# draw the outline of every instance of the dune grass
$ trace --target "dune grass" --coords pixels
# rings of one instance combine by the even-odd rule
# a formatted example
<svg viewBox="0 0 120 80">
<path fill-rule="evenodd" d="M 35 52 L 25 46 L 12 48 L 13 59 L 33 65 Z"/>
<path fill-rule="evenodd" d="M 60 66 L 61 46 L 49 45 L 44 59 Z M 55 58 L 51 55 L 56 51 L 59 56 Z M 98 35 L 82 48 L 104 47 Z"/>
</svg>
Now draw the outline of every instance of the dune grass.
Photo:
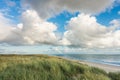
<svg viewBox="0 0 120 80">
<path fill-rule="evenodd" d="M 108 74 L 104 71 L 100 69 L 81 64 L 77 62 L 64 59 L 57 57 L 52 57 L 45 55 L 0 55 L 0 80 L 120 80 L 120 79 L 115 79 L 112 77 L 116 76 L 115 77 L 119 75 L 113 73 L 109 74 Z"/>
</svg>

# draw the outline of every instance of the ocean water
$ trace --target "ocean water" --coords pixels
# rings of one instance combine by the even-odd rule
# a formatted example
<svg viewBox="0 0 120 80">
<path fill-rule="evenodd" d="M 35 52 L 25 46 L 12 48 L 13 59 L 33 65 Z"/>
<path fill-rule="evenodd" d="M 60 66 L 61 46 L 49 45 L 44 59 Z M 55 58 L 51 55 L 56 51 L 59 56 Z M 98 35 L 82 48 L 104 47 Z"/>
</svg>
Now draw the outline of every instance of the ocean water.
<svg viewBox="0 0 120 80">
<path fill-rule="evenodd" d="M 112 65 L 116 66 L 120 66 L 120 54 L 53 54 L 54 56 L 58 56 L 71 59 L 78 60 L 86 61 L 99 63 Z"/>
</svg>

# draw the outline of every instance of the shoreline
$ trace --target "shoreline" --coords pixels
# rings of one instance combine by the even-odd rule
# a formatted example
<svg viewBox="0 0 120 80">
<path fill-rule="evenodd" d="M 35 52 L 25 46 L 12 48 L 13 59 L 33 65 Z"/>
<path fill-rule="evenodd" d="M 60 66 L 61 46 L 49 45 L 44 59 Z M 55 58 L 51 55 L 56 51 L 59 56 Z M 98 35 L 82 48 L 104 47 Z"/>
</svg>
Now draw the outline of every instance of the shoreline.
<svg viewBox="0 0 120 80">
<path fill-rule="evenodd" d="M 85 64 L 89 66 L 94 67 L 105 70 L 107 73 L 112 72 L 120 72 L 120 66 L 116 66 L 107 64 L 98 63 L 86 61 L 83 61 L 79 60 L 81 61 L 78 60 L 79 63 Z"/>
<path fill-rule="evenodd" d="M 120 72 L 120 66 L 116 66 L 102 63 L 93 62 L 81 60 L 72 59 L 64 57 L 58 56 L 53 56 L 56 57 L 68 60 L 77 62 L 78 63 L 86 64 L 87 65 L 91 67 L 95 67 L 101 69 L 102 69 L 108 73 L 111 72 Z M 2 55 L 1 53 L 0 56 L 41 56 L 39 55 L 37 55 L 33 54 L 35 55 L 31 54 L 33 55 L 27 55 L 29 54 L 25 55 L 27 54 L 24 55 L 12 54 L 13 55 L 9 54 L 5 55 L 5 54 Z M 50 56 L 52 55 L 48 55 L 46 56 Z M 44 54 L 40 54 L 42 55 Z"/>
<path fill-rule="evenodd" d="M 111 65 L 102 63 L 93 62 L 81 60 L 72 59 L 64 57 L 56 56 L 54 57 L 60 57 L 60 58 L 68 60 L 77 62 L 83 64 L 85 64 L 91 67 L 95 67 L 103 70 L 107 72 L 107 73 L 112 72 L 120 72 L 120 66 Z"/>
<path fill-rule="evenodd" d="M 91 67 L 95 67 L 103 70 L 107 72 L 107 73 L 112 72 L 120 72 L 120 66 L 116 66 L 102 63 L 92 62 L 80 60 L 70 59 L 71 58 L 60 57 L 60 58 L 68 60 L 77 62 L 83 64 L 85 64 Z M 58 57 L 57 55 L 56 57 Z"/>
</svg>

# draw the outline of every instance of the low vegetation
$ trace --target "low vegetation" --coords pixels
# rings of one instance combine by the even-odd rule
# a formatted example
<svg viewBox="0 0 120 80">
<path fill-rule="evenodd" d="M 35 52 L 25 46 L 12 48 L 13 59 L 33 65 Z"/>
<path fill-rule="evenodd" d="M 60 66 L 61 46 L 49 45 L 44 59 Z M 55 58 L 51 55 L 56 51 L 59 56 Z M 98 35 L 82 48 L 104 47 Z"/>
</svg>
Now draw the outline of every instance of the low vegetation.
<svg viewBox="0 0 120 80">
<path fill-rule="evenodd" d="M 111 73 L 107 74 L 106 72 L 100 69 L 81 64 L 77 62 L 64 59 L 57 57 L 52 57 L 45 55 L 0 55 L 0 80 L 120 80 L 120 74 L 118 73 Z"/>
<path fill-rule="evenodd" d="M 110 72 L 109 75 L 109 77 L 113 80 L 120 80 L 120 73 L 114 73 Z"/>
</svg>

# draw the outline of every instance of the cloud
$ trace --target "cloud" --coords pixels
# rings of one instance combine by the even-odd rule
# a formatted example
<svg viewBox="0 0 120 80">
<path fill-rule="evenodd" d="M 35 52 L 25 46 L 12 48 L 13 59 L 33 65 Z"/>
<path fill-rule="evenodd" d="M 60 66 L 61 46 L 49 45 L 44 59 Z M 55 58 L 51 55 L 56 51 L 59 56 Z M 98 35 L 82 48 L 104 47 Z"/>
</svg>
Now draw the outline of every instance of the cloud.
<svg viewBox="0 0 120 80">
<path fill-rule="evenodd" d="M 0 15 L 0 21 L 1 19 L 0 23 L 1 27 L 0 25 L 0 42 L 12 44 L 18 44 L 16 45 L 21 44 L 21 45 L 26 44 L 52 44 L 56 43 L 57 39 L 56 35 L 55 35 L 54 31 L 56 31 L 57 27 L 57 26 L 52 23 L 42 20 L 34 10 L 28 10 L 24 12 L 23 11 L 22 18 L 22 23 L 18 24 L 19 25 L 14 25 L 14 26 L 9 23 L 9 19 L 6 18 L 2 15 Z"/>
<path fill-rule="evenodd" d="M 58 40 L 59 38 L 60 37 L 56 35 L 55 31 L 57 30 L 57 26 L 54 24 L 50 22 L 48 22 L 41 18 L 36 11 L 32 10 L 28 10 L 22 13 L 21 18 L 22 22 L 20 24 L 16 25 L 11 24 L 11 20 L 10 20 L 7 18 L 1 13 L 0 14 L 0 37 L 0 43 L 6 43 L 16 45 L 29 45 L 42 44 L 61 45 L 77 46 L 81 47 L 92 48 L 101 48 L 116 47 L 120 47 L 120 20 L 116 19 L 115 19 L 111 21 L 109 26 L 105 26 L 98 23 L 95 17 L 88 14 L 80 13 L 77 17 L 71 18 L 71 19 L 66 27 L 66 31 L 64 33 L 64 37 L 63 35 L 62 40 Z"/>
<path fill-rule="evenodd" d="M 54 31 L 56 31 L 57 27 L 57 26 L 52 23 L 42 20 L 34 10 L 28 10 L 22 14 L 22 18 L 23 24 L 22 33 L 24 38 L 27 42 L 32 44 L 37 43 L 49 43 L 47 44 L 51 43 L 55 43 L 57 39 L 56 35 L 55 35 Z"/>
<path fill-rule="evenodd" d="M 7 6 L 12 7 L 16 6 L 16 3 L 14 1 L 10 0 L 5 0 L 5 1 L 7 5 Z"/>
<path fill-rule="evenodd" d="M 118 11 L 118 15 L 120 15 L 120 11 Z"/>
<path fill-rule="evenodd" d="M 3 41 L 11 32 L 12 28 L 12 24 L 10 24 L 11 21 L 5 17 L 4 16 L 1 12 L 0 15 L 0 41 Z"/>
<path fill-rule="evenodd" d="M 42 44 L 61 45 L 66 45 L 75 46 L 92 48 L 96 47 L 100 48 L 113 47 L 120 47 L 120 20 L 117 20 L 115 19 L 111 21 L 109 26 L 105 26 L 97 22 L 96 18 L 90 14 L 94 14 L 99 13 L 106 10 L 109 7 L 113 5 L 111 4 L 115 1 L 113 0 L 97 0 L 99 1 L 93 0 L 90 1 L 86 0 L 41 0 L 33 0 L 35 1 L 30 0 L 26 0 L 30 6 L 31 8 L 25 11 L 21 14 L 21 23 L 16 25 L 13 25 L 10 19 L 6 18 L 1 12 L 0 15 L 0 39 L 0 43 L 6 43 L 20 45 L 29 45 Z M 55 31 L 57 31 L 57 26 L 54 24 L 45 20 L 45 19 L 50 17 L 61 12 L 61 11 L 66 10 L 71 12 L 75 12 L 79 11 L 81 12 L 78 16 L 71 19 L 66 27 L 66 32 L 65 30 L 64 35 L 61 40 L 58 40 L 59 36 L 56 35 Z M 54 49 L 57 50 L 59 49 Z"/>
<path fill-rule="evenodd" d="M 111 29 L 114 30 L 120 30 L 120 19 L 115 19 L 111 21 L 110 20 Z"/>
<path fill-rule="evenodd" d="M 116 0 L 117 3 L 120 4 L 120 0 Z"/>
<path fill-rule="evenodd" d="M 78 15 L 78 17 L 75 17 L 73 18 L 69 21 L 67 26 L 66 27 L 67 31 L 64 34 L 64 38 L 68 40 L 71 45 L 83 47 L 87 47 L 91 48 L 96 47 L 100 48 L 113 47 L 119 47 L 120 45 L 120 20 L 114 20 L 110 22 L 110 26 L 105 26 L 98 23 L 95 17 L 91 16 L 87 14 L 82 14 Z"/>
<path fill-rule="evenodd" d="M 2 14 L 4 13 L 0 13 L 0 43 L 4 43 L 15 44 L 22 43 L 22 37 L 21 39 L 22 36 L 19 29 L 18 30 L 17 26 L 12 23 L 12 20 L 6 17 L 4 17 L 6 16 Z"/>
<path fill-rule="evenodd" d="M 0 43 L 4 43 L 13 44 L 19 44 L 23 43 L 22 39 L 23 41 L 22 36 L 20 30 L 17 26 L 18 25 L 13 24 L 13 21 L 5 16 L 7 15 L 5 13 L 4 15 L 1 11 L 0 14 Z"/>
<path fill-rule="evenodd" d="M 26 0 L 26 4 L 23 5 L 29 5 L 29 7 L 31 7 L 39 13 L 39 14 L 43 19 L 48 18 L 54 15 L 55 14 L 57 14 L 64 10 L 66 10 L 72 12 L 79 12 L 77 11 L 81 12 L 93 14 L 99 13 L 106 10 L 108 8 L 112 7 L 112 5 L 114 1 L 115 0 L 96 0 L 98 1 L 94 0 L 89 0 L 91 1 L 87 0 L 33 0 L 35 1 L 31 0 Z M 24 0 L 23 3 L 25 3 Z"/>
</svg>

